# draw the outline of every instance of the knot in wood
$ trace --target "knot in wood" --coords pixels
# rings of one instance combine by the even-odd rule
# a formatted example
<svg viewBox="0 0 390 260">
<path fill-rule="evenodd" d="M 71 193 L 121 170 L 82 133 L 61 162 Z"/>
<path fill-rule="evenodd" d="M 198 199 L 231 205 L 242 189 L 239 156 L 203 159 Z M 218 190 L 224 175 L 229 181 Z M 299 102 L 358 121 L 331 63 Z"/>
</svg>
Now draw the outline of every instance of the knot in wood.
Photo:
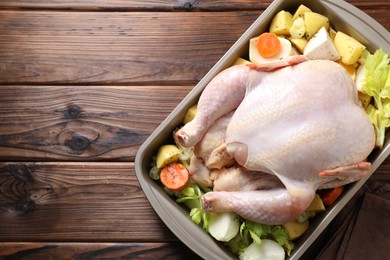
<svg viewBox="0 0 390 260">
<path fill-rule="evenodd" d="M 30 169 L 27 165 L 23 164 L 9 164 L 8 167 L 8 169 L 11 175 L 15 178 L 23 182 L 33 182 L 33 178 L 32 173 Z"/>
<path fill-rule="evenodd" d="M 75 105 L 71 105 L 69 106 L 68 107 L 65 115 L 67 118 L 71 118 L 73 119 L 78 118 L 81 112 L 81 108 L 79 106 Z"/>
<path fill-rule="evenodd" d="M 87 138 L 83 136 L 78 135 L 74 135 L 71 139 L 66 142 L 66 145 L 70 147 L 71 149 L 79 151 L 84 150 L 90 145 L 91 141 Z"/>
<path fill-rule="evenodd" d="M 186 2 L 184 5 L 184 9 L 187 10 L 191 10 L 193 8 L 193 4 L 190 2 Z"/>
<path fill-rule="evenodd" d="M 28 212 L 31 211 L 35 210 L 37 205 L 36 204 L 34 201 L 29 198 L 22 198 L 16 203 L 15 208 L 16 212 L 20 213 L 18 214 L 23 214 Z"/>
</svg>

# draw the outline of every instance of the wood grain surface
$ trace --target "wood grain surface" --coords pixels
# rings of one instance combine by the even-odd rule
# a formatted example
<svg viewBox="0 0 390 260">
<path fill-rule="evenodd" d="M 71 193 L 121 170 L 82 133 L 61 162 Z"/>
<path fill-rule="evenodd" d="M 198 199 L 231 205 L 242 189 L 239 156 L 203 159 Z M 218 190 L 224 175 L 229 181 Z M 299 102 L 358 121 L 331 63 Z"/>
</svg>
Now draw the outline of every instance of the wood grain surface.
<svg viewBox="0 0 390 260">
<path fill-rule="evenodd" d="M 3 83 L 22 84 L 111 84 L 133 85 L 142 84 L 194 84 L 202 78 L 258 16 L 260 12 L 195 12 L 191 13 L 181 12 L 73 12 L 38 11 L 31 12 L 21 11 L 0 11 L 0 17 L 8 17 L 0 20 L 0 59 L 2 63 L 0 70 L 0 78 Z"/>
<path fill-rule="evenodd" d="M 256 0 L 203 0 L 199 1 L 189 0 L 153 0 L 149 1 L 135 0 L 112 0 L 108 1 L 102 0 L 74 0 L 58 1 L 36 0 L 28 0 L 6 1 L 5 0 L 0 2 L 0 8 L 9 9 L 21 8 L 26 9 L 33 9 L 78 10 L 118 11 L 146 11 L 150 10 L 157 11 L 216 11 L 220 12 L 225 11 L 256 10 L 265 10 L 272 2 L 272 0 L 264 0 L 260 1 Z M 364 10 L 373 9 L 385 9 L 389 7 L 389 1 L 350 0 L 346 1 Z"/>
<path fill-rule="evenodd" d="M 135 175 L 134 160 L 138 148 L 233 44 L 270 4 L 271 0 L 214 1 L 210 0 L 193 1 L 81 0 L 50 1 L 46 0 L 18 0 L 14 1 L 0 1 L 0 258 L 13 259 L 199 259 L 196 255 L 176 238 L 158 217 L 143 194 Z M 351 4 L 361 9 L 390 31 L 389 17 L 390 1 L 349 0 Z M 373 179 L 389 181 L 390 162 L 388 158 L 374 175 Z"/>
<path fill-rule="evenodd" d="M 138 148 L 155 129 L 191 90 L 192 86 L 111 86 L 79 86 L 75 85 L 63 86 L 11 86 L 0 86 L 0 141 L 2 149 L 0 149 L 0 158 L 11 160 L 57 160 L 80 161 L 132 161 Z"/>
<path fill-rule="evenodd" d="M 50 163 L 0 163 L 0 211 L 1 215 L 0 230 L 12 230 L 12 233 L 0 232 L 0 241 L 103 241 L 131 241 L 135 242 L 160 241 L 171 241 L 175 239 L 154 212 L 144 195 L 135 176 L 133 163 Z"/>
<path fill-rule="evenodd" d="M 258 0 L 247 0 L 243 1 L 225 0 L 226 1 L 216 0 L 188 1 L 182 0 L 161 0 L 155 1 L 129 0 L 113 0 L 109 1 L 101 0 L 52 1 L 38 0 L 20 0 L 16 1 L 1 1 L 0 6 L 2 8 L 12 8 L 35 9 L 75 10 L 86 10 L 109 11 L 150 11 L 148 10 L 157 11 L 227 11 L 231 10 L 235 11 L 240 10 L 263 10 L 268 7 L 272 0 L 256 1 Z"/>
<path fill-rule="evenodd" d="M 162 242 L 142 243 L 78 243 L 66 242 L 54 243 L 48 242 L 44 243 L 34 242 L 6 242 L 0 244 L 0 253 L 8 259 L 83 259 L 87 260 L 92 259 L 132 259 L 136 260 L 159 259 L 167 259 L 171 260 L 182 259 L 199 259 L 191 250 L 181 243 L 177 242 L 166 243 Z"/>
</svg>

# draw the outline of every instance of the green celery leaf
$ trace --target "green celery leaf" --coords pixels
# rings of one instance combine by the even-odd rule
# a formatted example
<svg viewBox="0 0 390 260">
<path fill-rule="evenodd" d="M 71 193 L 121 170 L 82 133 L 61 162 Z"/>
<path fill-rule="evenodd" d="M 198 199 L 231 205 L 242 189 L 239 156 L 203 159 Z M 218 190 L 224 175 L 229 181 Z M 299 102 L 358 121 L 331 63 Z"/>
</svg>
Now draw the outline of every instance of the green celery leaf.
<svg viewBox="0 0 390 260">
<path fill-rule="evenodd" d="M 373 97 L 377 103 L 376 105 L 379 109 L 381 107 L 381 103 L 380 99 L 382 90 L 384 89 L 387 84 L 387 80 L 389 72 L 389 59 L 387 54 L 382 49 L 378 49 L 373 55 L 368 55 L 367 60 L 365 65 L 366 67 L 366 76 L 362 87 L 362 91 Z"/>
<path fill-rule="evenodd" d="M 202 215 L 203 229 L 208 230 L 210 215 L 211 214 L 204 212 L 202 209 Z"/>
<path fill-rule="evenodd" d="M 252 231 L 254 230 L 249 230 L 249 233 L 251 237 L 252 238 L 254 243 L 259 244 L 257 245 L 261 244 L 261 240 L 260 236 L 257 235 L 256 232 Z"/>
<path fill-rule="evenodd" d="M 195 208 L 191 209 L 190 213 L 190 217 L 192 221 L 198 225 L 201 223 L 202 219 L 203 210 L 200 208 Z"/>
<path fill-rule="evenodd" d="M 375 143 L 376 147 L 382 148 L 385 137 L 386 128 L 390 126 L 390 107 L 389 103 L 390 95 L 390 60 L 388 55 L 383 49 L 379 49 L 372 55 L 368 55 L 365 66 L 366 66 L 366 72 L 364 82 L 362 86 L 362 91 L 374 98 L 374 104 L 367 106 L 366 111 L 372 121 L 375 131 L 376 137 L 376 141 Z"/>
</svg>

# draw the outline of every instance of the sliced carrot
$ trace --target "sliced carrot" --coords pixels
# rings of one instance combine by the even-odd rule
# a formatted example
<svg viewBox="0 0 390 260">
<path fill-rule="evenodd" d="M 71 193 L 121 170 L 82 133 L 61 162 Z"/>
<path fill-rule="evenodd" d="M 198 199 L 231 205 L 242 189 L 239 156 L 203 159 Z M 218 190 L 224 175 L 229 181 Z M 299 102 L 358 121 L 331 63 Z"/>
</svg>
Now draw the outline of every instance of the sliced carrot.
<svg viewBox="0 0 390 260">
<path fill-rule="evenodd" d="M 174 191 L 178 191 L 182 189 L 188 185 L 189 181 L 189 172 L 185 166 L 183 164 L 179 163 L 171 163 L 164 167 L 161 171 L 160 175 L 160 179 L 163 185 L 170 190 Z"/>
<path fill-rule="evenodd" d="M 336 187 L 331 189 L 325 190 L 319 193 L 320 196 L 323 202 L 326 207 L 332 206 L 342 193 L 344 189 L 344 186 L 339 186 L 341 187 Z"/>
<path fill-rule="evenodd" d="M 261 56 L 268 58 L 274 56 L 280 52 L 281 48 L 281 44 L 276 34 L 274 33 L 263 33 L 258 37 L 257 41 L 256 46 Z"/>
</svg>

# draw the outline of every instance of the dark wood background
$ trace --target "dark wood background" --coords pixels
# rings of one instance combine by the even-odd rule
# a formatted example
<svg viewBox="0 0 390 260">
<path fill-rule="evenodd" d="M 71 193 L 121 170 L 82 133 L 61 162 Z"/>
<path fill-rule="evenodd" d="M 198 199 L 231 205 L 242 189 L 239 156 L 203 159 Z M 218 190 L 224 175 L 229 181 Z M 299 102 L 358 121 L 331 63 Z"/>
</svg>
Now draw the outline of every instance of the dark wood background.
<svg viewBox="0 0 390 260">
<path fill-rule="evenodd" d="M 154 130 L 262 12 L 272 0 L 213 1 L 209 0 L 198 1 L 74 0 L 63 1 L 21 0 L 17 1 L 0 1 L 0 257 L 42 259 L 80 258 L 84 259 L 97 258 L 166 259 L 197 258 L 164 225 L 150 206 L 139 185 L 134 172 L 134 159 L 138 148 Z M 390 1 L 349 0 L 349 2 L 361 9 L 390 30 L 389 12 Z M 383 174 L 390 173 L 388 159 L 378 172 Z"/>
</svg>

